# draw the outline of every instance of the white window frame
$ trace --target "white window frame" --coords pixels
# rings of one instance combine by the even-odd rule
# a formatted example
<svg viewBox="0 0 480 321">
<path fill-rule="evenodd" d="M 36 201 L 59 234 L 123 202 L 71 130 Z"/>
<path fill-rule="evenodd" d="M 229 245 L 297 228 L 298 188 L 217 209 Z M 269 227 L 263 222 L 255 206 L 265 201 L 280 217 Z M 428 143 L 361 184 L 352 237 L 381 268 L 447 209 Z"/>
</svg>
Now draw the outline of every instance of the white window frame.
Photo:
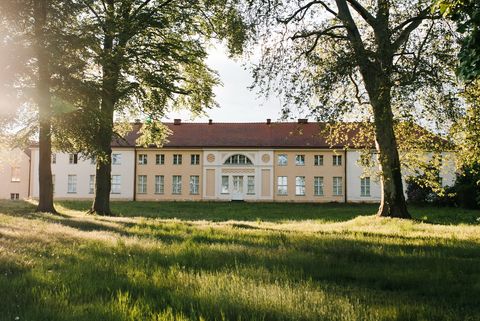
<svg viewBox="0 0 480 321">
<path fill-rule="evenodd" d="M 333 166 L 342 166 L 342 155 L 333 155 L 332 162 Z"/>
<path fill-rule="evenodd" d="M 339 177 L 335 176 L 337 177 L 333 177 L 332 182 L 333 180 L 332 188 L 333 192 L 333 196 L 342 196 L 343 194 L 343 177 Z"/>
<path fill-rule="evenodd" d="M 112 165 L 121 165 L 122 155 L 121 153 L 113 153 L 112 156 Z"/>
<path fill-rule="evenodd" d="M 165 154 L 156 154 L 155 156 L 156 160 L 155 164 L 158 165 L 164 165 L 165 163 Z"/>
<path fill-rule="evenodd" d="M 199 193 L 199 188 L 200 176 L 198 175 L 191 175 L 190 178 L 190 194 L 193 195 L 198 195 Z"/>
<path fill-rule="evenodd" d="M 94 194 L 95 190 L 95 175 L 89 175 L 89 194 Z"/>
<path fill-rule="evenodd" d="M 164 175 L 155 175 L 155 194 L 164 194 L 165 186 L 165 180 Z"/>
<path fill-rule="evenodd" d="M 69 154 L 69 164 L 77 164 L 78 162 L 78 154 Z"/>
<path fill-rule="evenodd" d="M 121 175 L 112 175 L 111 178 L 111 194 L 121 194 Z"/>
<path fill-rule="evenodd" d="M 324 177 L 322 176 L 315 176 L 314 179 L 314 195 L 317 196 L 324 196 Z"/>
<path fill-rule="evenodd" d="M 19 193 L 10 193 L 10 200 L 17 201 L 15 200 L 19 200 Z"/>
<path fill-rule="evenodd" d="M 67 178 L 67 193 L 70 194 L 76 194 L 77 192 L 77 175 L 68 175 Z"/>
<path fill-rule="evenodd" d="M 172 194 L 177 195 L 181 195 L 182 193 L 182 176 L 180 175 L 173 175 L 172 178 Z"/>
<path fill-rule="evenodd" d="M 146 154 L 138 154 L 138 164 L 141 165 L 147 165 L 148 163 L 148 155 Z"/>
<path fill-rule="evenodd" d="M 250 175 L 248 176 L 247 177 L 247 194 L 250 195 L 255 195 L 255 176 L 251 175 Z"/>
<path fill-rule="evenodd" d="M 288 195 L 288 177 L 286 176 L 278 176 L 277 179 L 277 195 Z"/>
<path fill-rule="evenodd" d="M 137 193 L 140 194 L 146 194 L 147 192 L 147 175 L 138 175 L 137 180 L 138 180 L 137 185 Z"/>
<path fill-rule="evenodd" d="M 288 155 L 286 154 L 278 154 L 277 159 L 277 165 L 280 166 L 287 166 L 288 164 Z"/>
<path fill-rule="evenodd" d="M 56 153 L 52 153 L 51 156 L 51 164 L 56 164 Z"/>
<path fill-rule="evenodd" d="M 173 165 L 182 165 L 182 154 L 174 154 L 173 157 Z"/>
<path fill-rule="evenodd" d="M 296 196 L 304 196 L 306 195 L 305 180 L 305 176 L 296 176 L 295 181 L 296 184 L 295 193 Z"/>
<path fill-rule="evenodd" d="M 223 175 L 221 179 L 222 179 L 221 184 L 221 194 L 229 194 L 229 176 L 225 175 Z"/>
<path fill-rule="evenodd" d="M 314 155 L 314 166 L 323 166 L 324 164 L 324 155 Z"/>
<path fill-rule="evenodd" d="M 191 154 L 191 165 L 199 165 L 200 163 L 200 154 Z"/>
<path fill-rule="evenodd" d="M 371 195 L 371 181 L 370 177 L 362 177 L 360 180 L 360 196 L 363 197 L 370 197 Z"/>
<path fill-rule="evenodd" d="M 295 165 L 298 166 L 305 166 L 305 155 L 303 154 L 297 154 L 295 157 Z"/>
</svg>

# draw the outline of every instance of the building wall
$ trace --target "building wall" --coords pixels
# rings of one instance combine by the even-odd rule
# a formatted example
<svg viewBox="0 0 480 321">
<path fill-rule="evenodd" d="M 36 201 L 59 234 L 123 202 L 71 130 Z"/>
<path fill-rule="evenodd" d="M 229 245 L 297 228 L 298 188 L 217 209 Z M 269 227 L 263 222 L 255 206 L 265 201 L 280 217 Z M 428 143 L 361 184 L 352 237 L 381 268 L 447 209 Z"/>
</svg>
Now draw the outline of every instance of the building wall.
<svg viewBox="0 0 480 321">
<path fill-rule="evenodd" d="M 93 195 L 90 191 L 90 175 L 95 175 L 95 166 L 90 159 L 85 159 L 78 156 L 77 164 L 69 164 L 69 154 L 65 153 L 54 153 L 56 161 L 52 165 L 52 174 L 54 177 L 54 199 L 93 199 Z M 111 199 L 124 200 L 133 200 L 134 164 L 134 157 L 135 153 L 133 148 L 112 148 L 112 154 L 121 154 L 121 162 L 117 165 L 112 165 L 112 175 L 121 175 L 120 193 L 111 193 Z M 38 148 L 32 148 L 31 177 L 31 196 L 37 199 L 39 194 L 38 185 Z M 68 175 L 76 175 L 76 193 L 68 193 Z"/>
<path fill-rule="evenodd" d="M 345 195 L 345 180 L 344 176 L 345 166 L 345 151 L 336 151 L 323 149 L 313 150 L 297 149 L 299 150 L 275 150 L 274 157 L 274 174 L 275 174 L 273 187 L 274 197 L 275 201 L 315 202 L 343 202 Z M 324 183 L 324 192 L 323 196 L 314 195 L 314 176 L 323 177 Z M 288 190 L 287 195 L 279 195 L 278 190 L 278 176 L 287 176 Z M 296 176 L 305 176 L 305 195 L 300 196 L 296 194 Z M 342 177 L 342 195 L 333 195 L 333 177 Z M 296 155 L 305 155 L 305 165 L 299 166 L 295 164 Z M 319 166 L 314 165 L 314 155 L 323 155 L 323 165 Z M 279 165 L 278 159 L 281 154 L 287 155 L 287 165 L 283 166 Z M 338 155 L 342 157 L 342 162 L 341 166 L 333 165 L 333 155 Z"/>
<path fill-rule="evenodd" d="M 184 149 L 143 149 L 141 148 L 136 151 L 137 156 L 136 163 L 136 200 L 201 200 L 203 193 L 203 177 L 202 173 L 203 161 L 203 150 L 195 149 L 188 150 Z M 164 194 L 155 193 L 155 175 L 164 175 Z M 172 189 L 173 185 L 173 175 L 181 175 L 182 189 L 180 194 L 174 194 Z M 199 176 L 199 190 L 198 194 L 190 194 L 190 176 Z M 140 175 L 147 175 L 147 189 L 146 193 L 140 193 L 138 186 Z M 156 165 L 156 154 L 161 154 L 165 155 L 165 161 L 163 165 Z M 191 165 L 191 154 L 200 155 L 200 163 L 197 165 Z M 174 165 L 173 160 L 174 154 L 182 155 L 182 165 Z M 147 155 L 147 165 L 139 164 L 138 158 L 141 153 Z"/>
<path fill-rule="evenodd" d="M 29 156 L 19 149 L 18 148 L 11 150 L 4 150 L 0 151 L 0 199 L 11 199 L 11 194 L 18 194 L 19 199 L 24 199 L 29 197 L 29 176 L 30 160 Z"/>
<path fill-rule="evenodd" d="M 365 169 L 359 164 L 360 156 L 360 151 L 356 150 L 347 150 L 347 200 L 350 202 L 380 202 L 381 198 L 381 184 L 378 172 L 378 168 L 376 169 L 369 168 Z M 361 196 L 361 177 L 370 177 L 370 196 Z"/>
</svg>

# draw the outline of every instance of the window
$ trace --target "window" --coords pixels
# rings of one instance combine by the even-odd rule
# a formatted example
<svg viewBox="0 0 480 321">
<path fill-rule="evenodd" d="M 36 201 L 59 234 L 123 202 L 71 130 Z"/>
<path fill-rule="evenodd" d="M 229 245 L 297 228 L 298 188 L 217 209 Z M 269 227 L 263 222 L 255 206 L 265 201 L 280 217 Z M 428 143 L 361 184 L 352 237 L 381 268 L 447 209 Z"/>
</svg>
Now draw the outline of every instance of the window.
<svg viewBox="0 0 480 321">
<path fill-rule="evenodd" d="M 254 195 L 255 193 L 255 176 L 248 176 L 247 179 L 247 194 Z"/>
<path fill-rule="evenodd" d="M 305 195 L 305 176 L 297 176 L 296 179 L 296 195 L 303 196 L 301 195 Z"/>
<path fill-rule="evenodd" d="M 155 193 L 158 194 L 164 194 L 164 176 L 162 175 L 156 175 L 155 178 Z"/>
<path fill-rule="evenodd" d="M 317 166 L 323 166 L 323 164 L 324 156 L 322 155 L 315 155 L 314 158 L 314 165 Z"/>
<path fill-rule="evenodd" d="M 78 160 L 78 154 L 69 154 L 69 164 L 77 164 Z"/>
<path fill-rule="evenodd" d="M 179 175 L 174 175 L 172 179 L 172 194 L 181 194 L 182 192 L 182 180 L 181 182 L 182 177 Z"/>
<path fill-rule="evenodd" d="M 138 175 L 137 190 L 137 191 L 139 194 L 143 194 L 147 193 L 147 176 L 145 175 Z"/>
<path fill-rule="evenodd" d="M 190 176 L 190 194 L 195 195 L 199 194 L 199 176 L 197 175 L 193 176 Z"/>
<path fill-rule="evenodd" d="M 334 196 L 338 196 L 342 195 L 343 191 L 342 177 L 333 177 L 333 194 Z"/>
<path fill-rule="evenodd" d="M 221 191 L 222 194 L 228 194 L 229 192 L 229 176 L 222 176 L 222 180 Z"/>
<path fill-rule="evenodd" d="M 361 178 L 361 196 L 364 197 L 369 197 L 370 195 L 370 177 L 363 177 L 365 178 Z"/>
<path fill-rule="evenodd" d="M 20 182 L 20 167 L 16 166 L 11 168 L 11 182 Z"/>
<path fill-rule="evenodd" d="M 288 158 L 286 154 L 280 154 L 278 155 L 277 164 L 280 166 L 286 166 L 288 162 Z"/>
<path fill-rule="evenodd" d="M 250 159 L 244 155 L 238 154 L 237 154 L 230 156 L 225 162 L 224 164 L 239 165 L 252 165 L 252 163 Z"/>
<path fill-rule="evenodd" d="M 287 195 L 287 184 L 288 184 L 286 176 L 279 176 L 277 179 L 277 194 L 280 195 Z"/>
<path fill-rule="evenodd" d="M 117 153 L 113 154 L 112 155 L 112 165 L 121 165 L 121 154 Z"/>
<path fill-rule="evenodd" d="M 318 177 L 314 177 L 314 195 L 317 196 L 323 196 L 324 194 L 324 178 L 322 177 L 316 176 Z"/>
<path fill-rule="evenodd" d="M 55 184 L 56 176 L 54 175 L 52 175 L 52 190 L 54 194 L 55 192 Z"/>
<path fill-rule="evenodd" d="M 173 157 L 173 164 L 176 165 L 181 165 L 182 163 L 182 155 L 180 154 L 174 154 Z"/>
<path fill-rule="evenodd" d="M 53 153 L 51 155 L 51 162 L 52 164 L 56 164 L 56 155 L 57 154 Z"/>
<path fill-rule="evenodd" d="M 114 194 L 120 194 L 121 192 L 121 175 L 112 175 L 111 180 L 111 193 Z"/>
<path fill-rule="evenodd" d="M 305 155 L 296 155 L 295 162 L 296 166 L 304 166 L 305 164 Z"/>
<path fill-rule="evenodd" d="M 96 157 L 95 156 L 90 159 L 90 164 L 94 165 L 95 163 L 96 165 Z"/>
<path fill-rule="evenodd" d="M 12 193 L 10 194 L 11 200 L 19 200 L 19 194 L 17 193 Z"/>
<path fill-rule="evenodd" d="M 68 175 L 68 185 L 67 192 L 70 193 L 76 193 L 77 191 L 77 176 L 75 175 Z"/>
<path fill-rule="evenodd" d="M 165 162 L 165 155 L 163 154 L 156 154 L 156 165 L 163 165 Z"/>
<path fill-rule="evenodd" d="M 200 155 L 198 154 L 192 154 L 191 157 L 191 165 L 199 165 L 200 163 Z"/>
<path fill-rule="evenodd" d="M 138 157 L 138 164 L 141 165 L 147 165 L 148 160 L 147 158 L 147 154 L 139 154 Z"/>
<path fill-rule="evenodd" d="M 336 166 L 341 166 L 342 164 L 342 156 L 340 155 L 333 155 L 333 165 Z"/>
<path fill-rule="evenodd" d="M 89 194 L 94 194 L 95 184 L 95 175 L 90 175 L 89 178 Z"/>
</svg>

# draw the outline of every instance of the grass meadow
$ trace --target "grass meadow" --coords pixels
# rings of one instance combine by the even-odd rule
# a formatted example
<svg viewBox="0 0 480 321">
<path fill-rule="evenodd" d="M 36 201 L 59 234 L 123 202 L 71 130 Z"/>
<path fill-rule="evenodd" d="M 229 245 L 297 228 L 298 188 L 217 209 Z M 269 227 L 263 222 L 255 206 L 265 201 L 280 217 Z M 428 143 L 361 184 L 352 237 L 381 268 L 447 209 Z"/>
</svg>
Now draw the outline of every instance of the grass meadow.
<svg viewBox="0 0 480 321">
<path fill-rule="evenodd" d="M 480 212 L 449 208 L 411 207 L 415 220 L 382 219 L 373 216 L 377 205 L 232 203 L 192 203 L 114 202 L 112 208 L 118 216 L 106 217 L 85 215 L 89 202 L 57 202 L 60 215 L 34 213 L 35 205 L 28 202 L 0 201 L 0 320 L 319 320 L 480 320 Z"/>
</svg>

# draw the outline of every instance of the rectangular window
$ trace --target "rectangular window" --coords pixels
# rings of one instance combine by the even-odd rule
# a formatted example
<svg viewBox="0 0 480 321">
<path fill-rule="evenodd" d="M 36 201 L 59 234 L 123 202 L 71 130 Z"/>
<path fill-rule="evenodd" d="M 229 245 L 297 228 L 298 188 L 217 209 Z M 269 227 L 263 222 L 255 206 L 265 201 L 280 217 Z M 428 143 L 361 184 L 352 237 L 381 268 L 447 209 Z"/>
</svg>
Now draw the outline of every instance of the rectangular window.
<svg viewBox="0 0 480 321">
<path fill-rule="evenodd" d="M 361 196 L 363 197 L 367 197 L 371 196 L 370 193 L 370 177 L 363 177 L 365 178 L 361 178 Z"/>
<path fill-rule="evenodd" d="M 305 164 L 305 155 L 296 155 L 295 162 L 297 167 L 298 166 L 304 166 Z"/>
<path fill-rule="evenodd" d="M 340 155 L 333 155 L 333 166 L 341 166 L 342 164 L 342 156 Z"/>
<path fill-rule="evenodd" d="M 288 156 L 285 154 L 280 154 L 278 155 L 277 164 L 280 166 L 286 166 L 288 163 Z"/>
<path fill-rule="evenodd" d="M 51 155 L 51 162 L 52 164 L 56 164 L 56 155 L 57 154 L 53 153 Z"/>
<path fill-rule="evenodd" d="M 156 175 L 155 178 L 155 193 L 158 194 L 164 194 L 164 176 L 162 175 Z"/>
<path fill-rule="evenodd" d="M 182 163 L 182 155 L 180 154 L 174 154 L 173 157 L 173 164 L 176 165 L 181 165 Z"/>
<path fill-rule="evenodd" d="M 112 175 L 111 180 L 111 193 L 114 194 L 120 194 L 121 192 L 121 175 Z"/>
<path fill-rule="evenodd" d="M 77 191 L 77 176 L 75 175 L 68 175 L 68 187 L 67 192 L 70 193 L 76 193 Z"/>
<path fill-rule="evenodd" d="M 222 180 L 221 191 L 222 194 L 228 194 L 229 192 L 229 176 L 222 176 Z"/>
<path fill-rule="evenodd" d="M 324 178 L 322 177 L 316 176 L 318 177 L 314 177 L 314 195 L 317 196 L 323 196 L 324 194 Z"/>
<path fill-rule="evenodd" d="M 112 165 L 121 165 L 121 154 L 117 153 L 113 154 L 112 155 Z"/>
<path fill-rule="evenodd" d="M 94 194 L 95 184 L 95 175 L 90 175 L 89 178 L 89 194 Z"/>
<path fill-rule="evenodd" d="M 96 157 L 95 156 L 90 159 L 90 164 L 94 165 L 95 163 L 96 165 Z"/>
<path fill-rule="evenodd" d="M 11 200 L 19 200 L 19 194 L 17 193 L 12 193 L 10 194 Z"/>
<path fill-rule="evenodd" d="M 138 157 L 138 164 L 141 165 L 147 165 L 148 160 L 147 155 L 148 154 L 139 154 Z"/>
<path fill-rule="evenodd" d="M 287 191 L 288 185 L 287 176 L 279 176 L 277 179 L 277 194 L 280 195 L 287 195 Z"/>
<path fill-rule="evenodd" d="M 172 194 L 181 194 L 182 192 L 182 176 L 178 175 L 174 175 L 172 178 Z"/>
<path fill-rule="evenodd" d="M 197 175 L 193 175 L 195 176 L 190 176 L 190 194 L 195 195 L 199 194 L 199 176 Z"/>
<path fill-rule="evenodd" d="M 199 165 L 200 163 L 200 155 L 198 154 L 192 154 L 191 157 L 191 165 Z"/>
<path fill-rule="evenodd" d="M 54 194 L 55 192 L 55 184 L 56 176 L 54 175 L 52 175 L 52 190 Z"/>
<path fill-rule="evenodd" d="M 315 155 L 314 158 L 314 166 L 323 166 L 323 164 L 324 156 L 322 155 Z"/>
<path fill-rule="evenodd" d="M 343 188 L 342 177 L 333 177 L 333 195 L 336 196 L 341 196 L 343 193 Z"/>
<path fill-rule="evenodd" d="M 20 167 L 19 167 L 16 166 L 11 168 L 11 182 L 20 182 Z"/>
<path fill-rule="evenodd" d="M 165 162 L 165 155 L 163 154 L 156 154 L 156 165 L 163 165 Z"/>
<path fill-rule="evenodd" d="M 69 164 L 77 164 L 78 160 L 78 154 L 69 154 Z"/>
<path fill-rule="evenodd" d="M 247 194 L 255 195 L 255 176 L 248 176 L 247 179 Z"/>
<path fill-rule="evenodd" d="M 147 192 L 147 176 L 145 175 L 138 175 L 137 190 L 138 193 L 141 194 L 146 194 Z"/>
<path fill-rule="evenodd" d="M 297 176 L 296 179 L 296 195 L 301 196 L 305 195 L 305 176 Z"/>
</svg>

